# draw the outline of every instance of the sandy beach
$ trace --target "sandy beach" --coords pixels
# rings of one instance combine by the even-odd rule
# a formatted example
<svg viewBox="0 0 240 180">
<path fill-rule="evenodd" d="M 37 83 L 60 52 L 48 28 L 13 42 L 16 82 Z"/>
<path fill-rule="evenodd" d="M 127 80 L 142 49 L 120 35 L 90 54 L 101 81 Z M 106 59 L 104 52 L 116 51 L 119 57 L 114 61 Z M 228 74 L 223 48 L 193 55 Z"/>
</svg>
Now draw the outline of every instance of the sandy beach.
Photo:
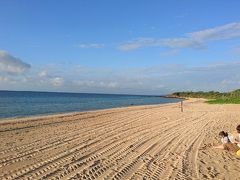
<svg viewBox="0 0 240 180">
<path fill-rule="evenodd" d="M 209 105 L 200 99 L 192 99 L 184 101 L 184 113 L 180 109 L 180 103 L 167 104 L 161 105 L 138 106 L 78 113 L 72 113 L 50 116 L 34 117 L 22 119 L 0 121 L 0 179 L 227 179 L 231 180 L 240 179 L 240 159 L 233 154 L 228 152 L 210 148 L 214 144 L 216 145 L 220 143 L 218 136 L 219 131 L 224 130 L 234 133 L 236 125 L 240 124 L 240 105 Z"/>
</svg>

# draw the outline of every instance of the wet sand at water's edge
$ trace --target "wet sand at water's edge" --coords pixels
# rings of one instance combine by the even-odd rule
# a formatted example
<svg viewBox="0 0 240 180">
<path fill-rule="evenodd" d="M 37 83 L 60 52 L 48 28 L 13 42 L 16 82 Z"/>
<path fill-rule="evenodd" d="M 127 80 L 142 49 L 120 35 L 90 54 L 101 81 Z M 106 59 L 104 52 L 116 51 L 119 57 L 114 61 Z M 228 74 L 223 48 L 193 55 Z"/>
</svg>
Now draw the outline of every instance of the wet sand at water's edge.
<svg viewBox="0 0 240 180">
<path fill-rule="evenodd" d="M 181 111 L 178 103 L 159 105 L 139 106 L 79 113 L 71 113 L 59 115 L 40 117 L 34 117 L 23 119 L 0 121 L 0 179 L 121 179 L 230 179 L 228 180 L 240 179 L 240 159 L 233 154 L 224 151 L 213 149 L 209 146 L 219 143 L 218 135 L 219 131 L 224 130 L 230 132 L 234 132 L 235 128 L 240 122 L 240 105 L 209 105 L 205 103 L 200 99 L 191 99 L 184 102 L 184 112 Z"/>
</svg>

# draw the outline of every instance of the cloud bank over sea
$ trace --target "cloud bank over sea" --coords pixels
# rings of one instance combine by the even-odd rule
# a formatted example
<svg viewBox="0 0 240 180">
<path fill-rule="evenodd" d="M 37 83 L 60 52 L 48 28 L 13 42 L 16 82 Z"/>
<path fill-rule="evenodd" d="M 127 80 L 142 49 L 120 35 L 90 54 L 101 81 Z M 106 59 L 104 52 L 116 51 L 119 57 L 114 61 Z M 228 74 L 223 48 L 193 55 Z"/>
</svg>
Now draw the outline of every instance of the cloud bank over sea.
<svg viewBox="0 0 240 180">
<path fill-rule="evenodd" d="M 0 89 L 11 89 L 22 90 L 26 89 L 30 90 L 57 91 L 84 92 L 118 93 L 149 94 L 164 94 L 176 91 L 182 91 L 191 90 L 196 91 L 201 90 L 208 91 L 217 89 L 221 91 L 227 91 L 235 89 L 240 86 L 240 61 L 230 62 L 225 61 L 217 62 L 203 66 L 192 66 L 181 64 L 170 64 L 159 66 L 154 66 L 124 69 L 118 68 L 119 69 L 99 67 L 87 67 L 79 65 L 72 65 L 67 68 L 63 65 L 46 65 L 42 67 L 31 65 L 21 59 L 17 58 L 9 53 L 1 51 L 0 56 Z"/>
</svg>

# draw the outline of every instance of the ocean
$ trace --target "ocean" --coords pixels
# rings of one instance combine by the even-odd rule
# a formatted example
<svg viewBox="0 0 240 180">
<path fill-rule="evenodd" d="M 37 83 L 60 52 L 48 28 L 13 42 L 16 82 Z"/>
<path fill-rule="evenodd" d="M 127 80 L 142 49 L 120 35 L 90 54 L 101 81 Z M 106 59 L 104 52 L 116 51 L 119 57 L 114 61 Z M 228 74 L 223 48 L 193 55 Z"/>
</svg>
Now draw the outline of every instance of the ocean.
<svg viewBox="0 0 240 180">
<path fill-rule="evenodd" d="M 102 109 L 140 105 L 145 105 L 160 104 L 178 102 L 181 100 L 179 99 L 158 97 L 156 96 L 134 95 L 103 94 L 81 93 L 68 93 L 46 92 L 41 92 L 19 91 L 0 91 L 0 119 L 9 118 L 24 117 L 36 115 L 45 115 L 62 113 L 71 112 L 77 112 Z"/>
</svg>

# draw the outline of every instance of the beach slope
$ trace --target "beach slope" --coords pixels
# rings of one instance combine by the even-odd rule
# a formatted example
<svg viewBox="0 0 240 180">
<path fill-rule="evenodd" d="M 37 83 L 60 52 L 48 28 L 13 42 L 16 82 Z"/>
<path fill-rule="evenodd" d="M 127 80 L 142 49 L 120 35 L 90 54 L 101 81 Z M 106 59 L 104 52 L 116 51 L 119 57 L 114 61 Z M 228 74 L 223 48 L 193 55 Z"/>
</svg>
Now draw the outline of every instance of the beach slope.
<svg viewBox="0 0 240 180">
<path fill-rule="evenodd" d="M 183 112 L 181 112 L 180 103 L 160 105 L 139 106 L 78 113 L 72 113 L 50 116 L 46 116 L 4 121 L 0 121 L 0 179 L 117 179 L 232 179 L 240 179 L 240 159 L 231 153 L 210 148 L 212 145 L 220 143 L 218 137 L 218 132 L 222 130 L 233 132 L 238 124 L 240 124 L 240 105 L 210 105 L 205 103 L 200 99 L 193 99 L 184 101 L 184 105 Z"/>
</svg>

